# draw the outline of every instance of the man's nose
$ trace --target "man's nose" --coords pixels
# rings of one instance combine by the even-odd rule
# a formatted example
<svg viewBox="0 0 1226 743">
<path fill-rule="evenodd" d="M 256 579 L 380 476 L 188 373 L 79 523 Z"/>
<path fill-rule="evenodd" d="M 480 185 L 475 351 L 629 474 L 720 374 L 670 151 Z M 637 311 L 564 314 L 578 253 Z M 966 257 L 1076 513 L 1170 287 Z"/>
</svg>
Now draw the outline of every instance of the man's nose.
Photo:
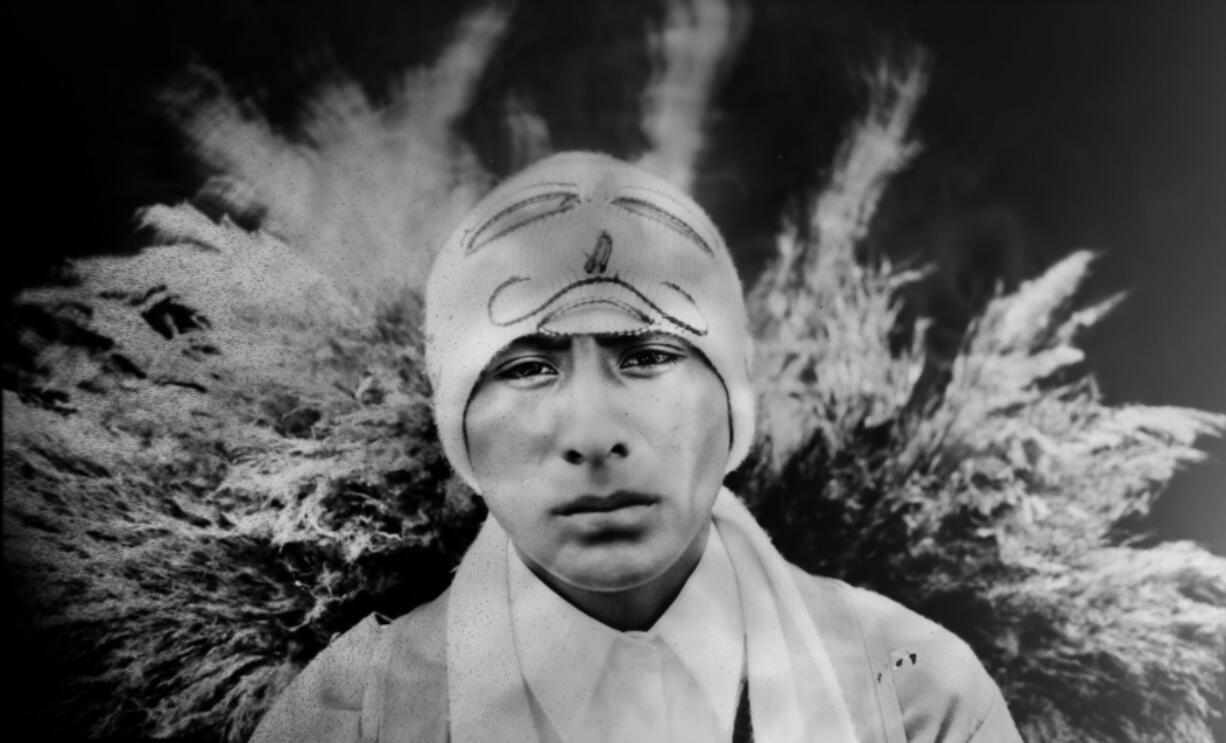
<svg viewBox="0 0 1226 743">
<path fill-rule="evenodd" d="M 631 455 L 630 439 L 626 426 L 627 412 L 624 408 L 624 397 L 614 384 L 604 380 L 598 372 L 587 370 L 576 375 L 558 401 L 559 431 L 558 448 L 563 459 L 569 464 L 598 466 L 626 459 Z"/>
</svg>

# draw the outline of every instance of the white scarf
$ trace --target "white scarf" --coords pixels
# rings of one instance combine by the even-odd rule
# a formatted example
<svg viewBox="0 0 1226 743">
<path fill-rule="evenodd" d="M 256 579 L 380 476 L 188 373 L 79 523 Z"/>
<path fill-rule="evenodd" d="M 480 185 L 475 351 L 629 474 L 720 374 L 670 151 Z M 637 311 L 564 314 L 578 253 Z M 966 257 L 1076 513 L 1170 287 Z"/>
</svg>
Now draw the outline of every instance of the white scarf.
<svg viewBox="0 0 1226 743">
<path fill-rule="evenodd" d="M 747 509 L 726 488 L 721 490 L 711 514 L 736 572 L 746 629 L 751 718 L 757 743 L 858 743 L 854 726 L 827 652 L 785 561 Z M 447 621 L 447 648 L 450 738 L 453 743 L 485 743 L 496 740 L 511 743 L 538 743 L 539 737 L 532 716 L 514 642 L 507 577 L 507 535 L 491 516 L 462 561 L 450 591 Z"/>
</svg>

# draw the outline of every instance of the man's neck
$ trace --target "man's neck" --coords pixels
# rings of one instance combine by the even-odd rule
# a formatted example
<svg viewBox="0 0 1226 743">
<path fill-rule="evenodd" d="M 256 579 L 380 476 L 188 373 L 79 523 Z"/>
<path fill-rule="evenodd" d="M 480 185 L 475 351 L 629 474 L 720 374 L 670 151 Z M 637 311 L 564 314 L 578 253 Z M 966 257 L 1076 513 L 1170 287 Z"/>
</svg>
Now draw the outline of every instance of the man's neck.
<svg viewBox="0 0 1226 743">
<path fill-rule="evenodd" d="M 565 600 L 589 616 L 618 631 L 648 631 L 671 605 L 686 583 L 704 553 L 710 530 L 709 526 L 700 532 L 686 550 L 663 574 L 643 585 L 622 591 L 608 592 L 587 590 L 561 581 L 520 554 L 525 564 L 539 579 Z"/>
</svg>

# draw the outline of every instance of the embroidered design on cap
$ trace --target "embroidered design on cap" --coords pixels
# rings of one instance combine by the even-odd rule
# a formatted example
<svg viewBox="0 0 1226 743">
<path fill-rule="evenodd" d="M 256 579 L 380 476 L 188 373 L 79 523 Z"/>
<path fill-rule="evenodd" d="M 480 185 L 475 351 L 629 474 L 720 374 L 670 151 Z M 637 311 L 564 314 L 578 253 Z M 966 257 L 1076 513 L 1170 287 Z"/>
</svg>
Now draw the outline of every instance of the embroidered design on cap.
<svg viewBox="0 0 1226 743">
<path fill-rule="evenodd" d="M 673 278 L 673 262 L 716 259 L 712 246 L 688 220 L 685 206 L 660 191 L 640 186 L 619 186 L 612 174 L 607 174 L 586 193 L 575 183 L 547 182 L 531 187 L 466 233 L 463 239 L 465 258 L 470 258 L 501 241 L 530 228 L 538 230 L 507 246 L 515 252 L 506 259 L 522 269 L 499 283 L 487 300 L 487 317 L 494 326 L 506 327 L 537 317 L 537 331 L 550 332 L 546 326 L 572 310 L 604 304 L 623 313 L 643 328 L 669 326 L 697 337 L 709 333 L 709 321 L 694 297 Z M 664 229 L 682 239 L 653 245 L 642 245 L 610 273 L 616 242 L 640 234 L 632 224 L 637 221 Z M 592 226 L 595 237 L 586 251 L 555 242 L 556 249 L 541 241 L 540 222 L 551 219 L 563 219 L 559 227 L 570 241 L 581 241 L 585 225 Z M 574 272 L 569 277 L 552 269 L 543 275 L 533 268 L 538 251 L 563 250 L 557 258 L 564 265 L 573 259 Z M 669 255 L 677 248 L 685 252 L 684 244 L 699 251 L 691 257 Z M 672 280 L 656 281 L 655 276 Z"/>
<path fill-rule="evenodd" d="M 694 243 L 707 255 L 713 257 L 714 252 L 705 240 L 692 228 L 685 221 L 664 209 L 646 200 L 634 197 L 625 196 L 613 200 L 612 204 L 638 216 L 650 219 L 671 229 Z"/>
<path fill-rule="evenodd" d="M 613 242 L 611 237 L 608 232 L 602 230 L 593 251 L 587 256 L 587 260 L 584 265 L 584 269 L 585 273 L 590 274 L 594 272 L 604 273 L 607 267 L 612 252 Z"/>
<path fill-rule="evenodd" d="M 688 322 L 667 311 L 633 285 L 617 276 L 605 277 L 593 277 L 574 281 L 557 291 L 535 307 L 517 314 L 507 316 L 500 312 L 497 306 L 502 295 L 513 287 L 532 281 L 527 276 L 510 276 L 495 289 L 487 303 L 487 311 L 490 322 L 500 328 L 513 325 L 550 310 L 538 323 L 537 328 L 542 329 L 552 320 L 579 306 L 591 304 L 604 303 L 616 306 L 646 324 L 655 324 L 652 316 L 643 308 L 635 306 L 634 300 L 646 305 L 646 309 L 678 328 L 697 336 L 704 336 L 710 331 L 705 315 L 690 295 L 673 282 L 660 282 L 663 287 L 673 290 L 692 307 L 697 317 Z M 619 299 L 613 296 L 593 297 L 584 292 L 576 301 L 560 304 L 564 298 L 584 288 L 600 284 L 619 287 L 631 296 Z"/>
<path fill-rule="evenodd" d="M 545 184 L 551 186 L 568 186 L 571 190 L 564 191 L 552 191 L 527 198 L 517 202 L 501 210 L 465 236 L 464 243 L 465 255 L 470 256 L 496 240 L 505 237 L 516 230 L 526 227 L 538 221 L 568 212 L 582 202 L 573 184 Z"/>
</svg>

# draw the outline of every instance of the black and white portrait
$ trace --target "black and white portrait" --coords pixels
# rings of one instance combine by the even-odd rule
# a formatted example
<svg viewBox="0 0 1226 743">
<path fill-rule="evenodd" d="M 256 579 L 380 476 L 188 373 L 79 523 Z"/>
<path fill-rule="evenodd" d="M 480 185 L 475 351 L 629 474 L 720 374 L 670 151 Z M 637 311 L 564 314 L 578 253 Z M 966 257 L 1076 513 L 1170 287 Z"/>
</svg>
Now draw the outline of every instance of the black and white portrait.
<svg viewBox="0 0 1226 743">
<path fill-rule="evenodd" d="M 3 533 L 8 740 L 720 742 L 1226 742 L 1226 86 L 1226 12 L 1207 4 L 800 3 L 789 0 L 518 0 L 183 3 L 32 7 L 11 14 L 10 34 L 39 42 L 15 56 L 8 106 L 17 200 L 6 261 Z"/>
</svg>

